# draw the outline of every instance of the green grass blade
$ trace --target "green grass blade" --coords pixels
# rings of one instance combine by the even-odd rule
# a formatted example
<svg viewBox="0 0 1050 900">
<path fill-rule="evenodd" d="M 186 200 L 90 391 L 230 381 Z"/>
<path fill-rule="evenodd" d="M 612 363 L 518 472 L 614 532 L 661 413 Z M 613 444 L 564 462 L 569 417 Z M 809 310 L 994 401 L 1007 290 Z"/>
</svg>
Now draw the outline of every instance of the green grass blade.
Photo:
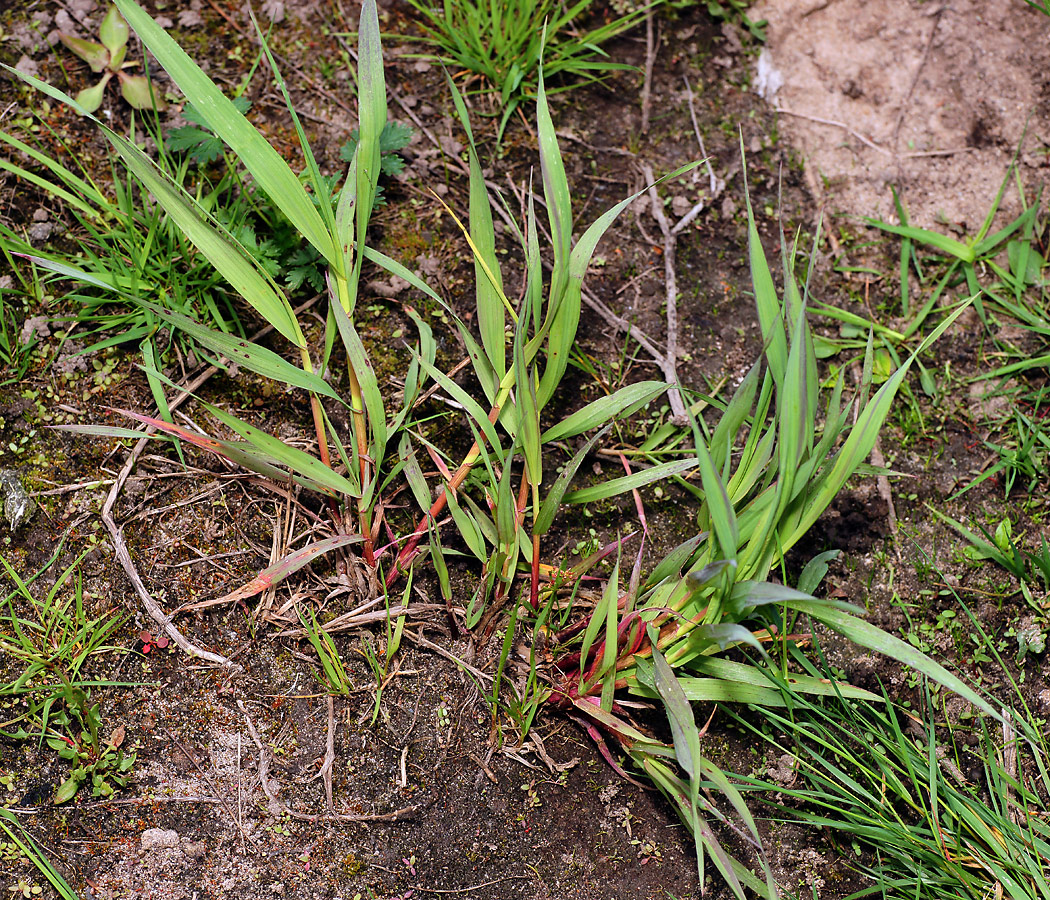
<svg viewBox="0 0 1050 900">
<path fill-rule="evenodd" d="M 506 311 L 503 301 L 503 287 L 499 264 L 495 251 L 495 235 L 489 198 L 465 103 L 451 76 L 446 71 L 446 77 L 460 122 L 466 134 L 469 166 L 469 226 L 475 252 L 474 260 L 478 327 L 486 355 L 499 383 L 506 371 L 505 332 Z"/>
<path fill-rule="evenodd" d="M 997 721 L 1001 721 L 1000 713 L 992 705 L 965 682 L 910 644 L 855 616 L 826 601 L 797 599 L 788 602 L 791 609 L 807 614 L 859 645 L 880 653 L 915 670 L 952 691 Z"/>
<path fill-rule="evenodd" d="M 17 847 L 25 858 L 31 861 L 63 900 L 78 900 L 79 896 L 58 871 L 35 842 L 24 830 L 15 815 L 6 809 L 0 808 L 0 828 Z"/>
<path fill-rule="evenodd" d="M 305 347 L 305 340 L 287 298 L 260 270 L 244 249 L 238 245 L 226 234 L 207 220 L 206 215 L 181 188 L 170 181 L 134 144 L 107 130 L 107 136 L 129 169 L 155 197 L 177 226 L 239 294 L 247 300 L 271 326 L 297 347 Z"/>
<path fill-rule="evenodd" d="M 265 347 L 234 336 L 207 328 L 189 317 L 138 299 L 139 304 L 170 325 L 183 331 L 206 348 L 253 372 L 283 384 L 301 388 L 342 402 L 338 394 L 320 377 L 288 362 L 284 358 Z"/>
<path fill-rule="evenodd" d="M 372 433 L 372 446 L 369 451 L 375 464 L 379 465 L 384 456 L 388 438 L 386 422 L 386 414 L 381 391 L 374 370 L 359 336 L 348 316 L 339 303 L 332 303 L 331 308 L 347 355 L 360 384 L 367 415 L 369 427 Z"/>
<path fill-rule="evenodd" d="M 740 535 L 735 510 L 722 479 L 714 464 L 696 417 L 690 414 L 689 416 L 694 438 L 697 465 L 700 473 L 705 499 L 707 513 L 721 549 L 721 555 L 727 560 L 736 560 L 740 539 Z"/>
<path fill-rule="evenodd" d="M 249 444 L 278 463 L 311 480 L 326 487 L 336 495 L 357 496 L 358 490 L 355 485 L 315 457 L 269 434 L 246 423 L 224 411 L 201 400 L 201 405 Z"/>
<path fill-rule="evenodd" d="M 309 196 L 296 175 L 280 155 L 211 80 L 176 43 L 134 0 L 113 0 L 131 27 L 215 133 L 227 143 L 235 155 L 293 225 L 338 271 L 342 267 L 342 255 Z"/>
<path fill-rule="evenodd" d="M 751 277 L 760 326 L 770 371 L 779 390 L 783 382 L 788 352 L 783 313 L 755 220 L 745 173 L 745 197 L 748 220 L 748 247 Z M 741 154 L 743 157 L 743 147 L 741 138 Z"/>
<path fill-rule="evenodd" d="M 574 437 L 584 432 L 603 425 L 618 417 L 630 415 L 662 394 L 668 387 L 667 383 L 655 381 L 645 381 L 628 385 L 611 394 L 593 401 L 545 431 L 542 437 L 544 444 Z"/>
<path fill-rule="evenodd" d="M 807 500 L 806 508 L 789 534 L 782 535 L 782 547 L 785 552 L 803 536 L 827 507 L 846 481 L 872 450 L 880 428 L 888 414 L 896 393 L 903 381 L 912 362 L 946 331 L 968 306 L 970 301 L 966 301 L 940 323 L 905 362 L 884 384 L 862 411 L 842 447 L 836 455 L 828 470 Z"/>
<path fill-rule="evenodd" d="M 585 458 L 591 451 L 598 441 L 607 433 L 612 426 L 608 425 L 585 443 L 562 469 L 544 500 L 534 525 L 534 534 L 543 535 L 548 531 L 557 513 L 561 508 L 563 498 L 572 479 Z"/>
<path fill-rule="evenodd" d="M 399 444 L 399 457 L 404 466 L 403 472 L 413 497 L 423 513 L 427 513 L 433 501 L 431 491 L 427 484 L 413 446 L 408 434 L 404 434 Z"/>
<path fill-rule="evenodd" d="M 663 463 L 589 487 L 574 491 L 566 495 L 565 501 L 569 503 L 585 503 L 606 499 L 667 478 L 676 475 L 681 475 L 697 467 L 697 460 L 687 458 Z"/>
<path fill-rule="evenodd" d="M 897 226 L 872 218 L 864 218 L 867 224 L 886 232 L 898 235 L 913 241 L 926 244 L 954 257 L 967 264 L 973 264 L 977 258 L 977 254 L 974 248 L 942 234 L 913 226 L 901 225 Z"/>
</svg>

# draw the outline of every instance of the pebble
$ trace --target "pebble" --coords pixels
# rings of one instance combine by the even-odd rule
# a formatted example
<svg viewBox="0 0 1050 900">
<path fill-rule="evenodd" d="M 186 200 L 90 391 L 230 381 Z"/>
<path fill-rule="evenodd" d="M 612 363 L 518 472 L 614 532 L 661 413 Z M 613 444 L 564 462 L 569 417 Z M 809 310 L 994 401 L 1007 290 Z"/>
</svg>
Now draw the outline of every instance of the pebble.
<svg viewBox="0 0 1050 900">
<path fill-rule="evenodd" d="M 178 832 L 172 829 L 151 828 L 143 832 L 141 836 L 141 849 L 146 852 L 179 847 L 180 839 Z"/>
</svg>

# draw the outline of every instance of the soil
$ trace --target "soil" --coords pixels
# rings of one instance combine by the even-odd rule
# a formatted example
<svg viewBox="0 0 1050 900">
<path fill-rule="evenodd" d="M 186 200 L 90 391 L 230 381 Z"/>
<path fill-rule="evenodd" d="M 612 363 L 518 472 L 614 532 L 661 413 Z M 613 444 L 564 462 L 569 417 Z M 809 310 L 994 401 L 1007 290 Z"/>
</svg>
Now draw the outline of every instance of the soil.
<svg viewBox="0 0 1050 900">
<path fill-rule="evenodd" d="M 125 748 L 137 756 L 128 787 L 107 800 L 81 795 L 61 807 L 50 801 L 69 768 L 46 747 L 0 740 L 3 799 L 82 897 L 290 897 L 361 898 L 681 898 L 701 896 L 690 836 L 658 793 L 620 777 L 575 722 L 544 710 L 523 743 L 508 715 L 494 716 L 485 696 L 502 636 L 484 642 L 452 634 L 434 584 L 418 583 L 406 632 L 386 676 L 377 679 L 367 657 L 383 659 L 390 632 L 361 615 L 334 638 L 348 672 L 348 692 L 329 703 L 308 646 L 299 638 L 297 609 L 310 605 L 338 615 L 357 605 L 353 579 L 319 565 L 249 605 L 206 605 L 265 567 L 288 510 L 283 490 L 188 452 L 186 467 L 160 446 L 143 454 L 114 511 L 147 590 L 188 639 L 236 664 L 220 668 L 155 645 L 157 629 L 121 568 L 98 514 L 128 448 L 45 429 L 46 424 L 118 423 L 107 408 L 151 409 L 134 345 L 75 356 L 89 341 L 51 326 L 23 379 L 0 386 L 1 466 L 18 470 L 39 505 L 29 522 L 5 536 L 4 555 L 23 576 L 42 568 L 63 538 L 62 567 L 80 556 L 91 615 L 119 614 L 124 622 L 111 643 L 131 652 L 97 656 L 92 675 L 137 686 L 102 692 L 104 733 L 123 727 Z M 1020 4 L 930 3 L 788 0 L 755 10 L 769 19 L 766 50 L 784 85 L 764 99 L 757 94 L 760 49 L 742 28 L 710 20 L 703 4 L 658 18 L 649 130 L 643 132 L 640 73 L 617 73 L 605 83 L 555 95 L 553 110 L 581 223 L 643 185 L 642 163 L 668 172 L 699 156 L 698 135 L 711 162 L 661 188 L 672 223 L 705 201 L 677 242 L 679 376 L 687 386 L 735 385 L 760 351 L 747 266 L 741 140 L 751 198 L 771 260 L 777 259 L 780 227 L 812 238 L 821 211 L 832 215 L 834 243 L 818 248 L 813 292 L 832 304 L 883 303 L 886 290 L 844 270 L 892 259 L 896 248 L 841 237 L 864 214 L 895 220 L 888 184 L 898 186 L 913 223 L 967 233 L 979 228 L 1028 124 L 1019 160 L 1029 190 L 1043 184 L 1050 141 L 1047 70 L 1049 19 Z M 825 548 L 841 549 L 824 589 L 866 607 L 876 625 L 922 635 L 930 650 L 976 674 L 972 647 L 958 626 L 933 628 L 956 588 L 985 624 L 1008 638 L 1027 623 L 1043 629 L 1006 575 L 966 559 L 955 536 L 925 505 L 992 528 L 1008 513 L 1018 534 L 1033 538 L 1046 506 L 1038 490 L 1010 497 L 991 479 L 958 499 L 954 494 L 986 466 L 993 400 L 957 391 L 932 404 L 916 388 L 884 434 L 880 450 L 896 474 L 889 499 L 873 482 L 856 478 L 788 561 L 794 570 Z M 392 118 L 420 117 L 440 146 L 417 132 L 372 229 L 381 249 L 414 264 L 458 312 L 470 309 L 470 260 L 459 232 L 427 190 L 433 186 L 458 212 L 467 209 L 466 183 L 454 161 L 462 150 L 441 68 L 415 57 L 420 45 L 388 40 L 386 54 Z M 322 65 L 344 49 L 332 32 L 354 22 L 317 1 L 263 3 L 275 20 L 273 42 L 323 170 L 334 171 L 353 122 L 349 71 Z M 597 297 L 663 347 L 666 339 L 664 241 L 645 199 L 637 201 L 612 228 L 586 281 Z M 0 11 L 2 60 L 78 90 L 89 74 L 49 44 L 57 27 L 94 35 L 102 9 L 93 0 L 41 1 Z M 215 80 L 232 87 L 246 74 L 256 51 L 246 11 L 234 2 L 154 5 Z M 559 400 L 567 407 L 623 382 L 661 376 L 650 357 L 593 310 L 581 326 L 581 345 L 596 372 L 571 374 Z M 831 899 L 861 886 L 821 836 L 770 824 L 768 848 L 780 884 Z M 291 441 L 308 444 L 308 411 L 249 376 L 219 374 L 199 392 Z M 405 288 L 374 272 L 360 306 L 372 317 L 359 327 L 370 348 L 397 344 L 391 335 L 412 326 L 399 305 Z M 695 524 L 686 493 L 644 493 L 655 560 Z M 982 338 L 973 319 L 939 344 L 929 367 L 962 381 L 981 368 Z M 634 523 L 633 502 L 604 506 L 591 521 L 560 523 L 550 540 L 569 561 L 590 527 L 601 540 Z M 69 216 L 9 178 L 0 188 L 3 222 L 71 227 Z M 729 770 L 766 773 L 777 766 L 716 720 L 703 751 Z M 290 158 L 295 134 L 267 78 L 257 77 L 249 90 L 255 121 Z M 909 676 L 887 662 L 835 647 L 835 661 L 856 684 L 905 691 Z M 515 119 L 492 176 L 522 186 L 536 162 L 535 136 Z M 57 111 L 50 120 L 104 179 L 106 150 L 85 124 Z M 1050 713 L 1050 693 L 1041 657 L 1029 658 L 1023 692 L 1039 715 Z M 0 83 L 5 129 L 39 101 L 6 79 Z M 636 34 L 609 47 L 613 58 L 643 67 L 646 41 Z M 24 858 L 13 855 L 0 890 L 42 881 Z M 407 6 L 383 4 L 383 32 L 413 34 Z M 507 678 L 523 688 L 530 635 L 518 635 Z M 462 354 L 453 334 L 439 334 L 439 361 L 448 369 Z M 334 741 L 331 818 L 322 775 L 330 727 Z M 656 405 L 630 426 L 642 434 L 671 415 Z M 496 126 L 476 100 L 478 137 L 491 143 Z M 392 353 L 380 363 L 384 379 L 403 375 L 405 360 Z M 468 597 L 478 574 L 462 566 L 452 576 Z M 127 110 L 110 97 L 113 128 L 126 127 Z M 47 313 L 42 302 L 26 299 L 26 318 Z M 709 874 L 705 897 L 729 895 Z M 1017 192 L 1006 192 L 1003 216 L 1018 208 Z M 13 677 L 13 662 L 0 660 L 0 683 Z M 837 338 L 835 323 L 818 319 L 817 330 Z M 654 714 L 646 725 L 666 737 L 666 724 Z M 895 597 L 912 605 L 910 627 Z M 598 456 L 596 470 L 620 464 Z M 463 434 L 434 437 L 454 445 Z"/>
<path fill-rule="evenodd" d="M 1045 181 L 1050 160 L 1050 84 L 1045 73 L 1050 62 L 1050 19 L 1025 3 L 988 4 L 977 0 L 947 3 L 900 2 L 882 0 L 782 0 L 757 4 L 753 14 L 769 19 L 767 57 L 775 73 L 765 94 L 781 112 L 780 123 L 785 138 L 804 157 L 811 187 L 832 212 L 898 222 L 890 188 L 896 187 L 912 225 L 965 235 L 977 233 L 1016 155 L 1023 183 L 1036 192 Z M 1006 214 L 1020 212 L 1016 191 L 1008 191 L 1003 209 Z"/>
</svg>

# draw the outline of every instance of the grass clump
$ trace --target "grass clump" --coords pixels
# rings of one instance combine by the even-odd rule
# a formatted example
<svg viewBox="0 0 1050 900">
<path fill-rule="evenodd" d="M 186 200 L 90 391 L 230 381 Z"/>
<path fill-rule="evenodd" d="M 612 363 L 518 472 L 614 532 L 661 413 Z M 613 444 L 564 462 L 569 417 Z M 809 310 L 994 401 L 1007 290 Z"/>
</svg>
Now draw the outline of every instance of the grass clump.
<svg viewBox="0 0 1050 900">
<path fill-rule="evenodd" d="M 601 79 L 613 71 L 631 68 L 611 60 L 601 46 L 635 27 L 652 7 L 660 5 L 665 0 L 643 3 L 593 27 L 583 24 L 589 15 L 595 15 L 593 0 L 579 0 L 569 6 L 556 0 L 501 0 L 495 3 L 490 0 L 446 0 L 438 8 L 421 0 L 408 0 L 419 16 L 426 41 L 436 48 L 438 57 L 448 67 L 465 70 L 482 85 L 468 90 L 472 93 L 491 93 L 500 120 L 497 134 L 501 139 L 507 123 L 523 101 L 538 96 L 540 68 L 549 81 L 560 77 L 562 90 Z"/>
<path fill-rule="evenodd" d="M 825 699 L 800 695 L 776 670 L 768 670 L 769 684 L 783 694 L 785 711 L 765 710 L 758 724 L 730 710 L 732 718 L 763 745 L 792 763 L 788 784 L 748 776 L 739 782 L 744 790 L 759 790 L 781 819 L 828 831 L 843 856 L 860 849 L 854 865 L 869 884 L 848 898 L 899 896 L 923 900 L 1009 898 L 1013 900 L 1046 900 L 1050 895 L 1050 754 L 1043 726 L 1021 702 L 1021 713 L 1004 710 L 998 723 L 972 716 L 969 728 L 936 721 L 938 699 L 926 690 L 923 717 L 896 707 L 887 695 L 882 705 L 860 702 L 838 693 Z M 831 679 L 831 673 L 796 656 L 813 675 Z M 972 621 L 990 653 L 999 656 L 977 622 Z"/>
<path fill-rule="evenodd" d="M 92 619 L 86 611 L 78 558 L 62 572 L 47 592 L 39 597 L 29 588 L 57 562 L 61 547 L 36 575 L 24 581 L 2 556 L 0 562 L 15 590 L 5 596 L 0 614 L 0 648 L 6 661 L 17 673 L 15 678 L 0 683 L 0 738 L 24 741 L 35 736 L 70 764 L 71 772 L 54 793 L 54 803 L 71 801 L 81 787 L 88 787 L 94 797 L 108 797 L 125 784 L 136 757 L 123 751 L 124 727 L 115 726 L 104 736 L 101 704 L 92 701 L 92 690 L 129 685 L 94 679 L 86 671 L 92 658 L 118 649 L 109 644 L 123 620 L 109 613 Z"/>
<path fill-rule="evenodd" d="M 691 451 L 603 483 L 572 490 L 574 476 L 616 418 L 638 410 L 677 384 L 632 383 L 565 416 L 555 400 L 578 341 L 584 276 L 599 240 L 634 197 L 624 199 L 574 236 L 574 205 L 547 98 L 546 71 L 535 71 L 540 185 L 525 192 L 519 220 L 489 195 L 462 93 L 450 78 L 453 101 L 467 141 L 470 201 L 466 223 L 453 216 L 471 250 L 475 280 L 471 328 L 447 311 L 467 351 L 475 390 L 437 368 L 434 329 L 413 308 L 404 308 L 416 331 L 401 391 L 393 397 L 377 375 L 354 318 L 364 264 L 382 267 L 443 308 L 442 298 L 404 265 L 369 246 L 369 227 L 390 142 L 377 8 L 365 0 L 359 32 L 359 131 L 342 178 L 323 176 L 278 74 L 305 156 L 305 173 L 297 174 L 237 107 L 134 0 L 116 0 L 120 11 L 193 106 L 200 134 L 179 137 L 191 152 L 203 153 L 210 133 L 222 144 L 207 151 L 230 156 L 318 261 L 328 298 L 327 317 L 310 335 L 259 243 L 234 227 L 222 195 L 193 195 L 173 172 L 101 122 L 96 123 L 112 148 L 155 226 L 169 229 L 274 331 L 278 351 L 187 315 L 105 272 L 24 250 L 42 268 L 110 293 L 202 347 L 221 365 L 234 363 L 308 397 L 315 452 L 301 449 L 214 405 L 200 405 L 229 437 L 214 437 L 174 423 L 165 402 L 169 381 L 154 360 L 146 359 L 158 414 L 125 414 L 163 436 L 216 454 L 272 480 L 296 485 L 320 496 L 327 510 L 328 533 L 284 557 L 217 602 L 243 601 L 265 591 L 324 554 L 360 551 L 360 560 L 346 556 L 372 595 L 388 601 L 393 585 L 430 559 L 453 626 L 503 636 L 489 698 L 496 734 L 500 709 L 511 714 L 523 734 L 544 706 L 561 708 L 591 733 L 619 768 L 605 742 L 614 740 L 672 801 L 696 839 L 700 883 L 710 862 L 741 900 L 749 889 L 769 899 L 778 896 L 758 828 L 738 788 L 703 754 L 693 704 L 715 700 L 779 709 L 789 703 L 768 679 L 770 660 L 781 663 L 795 693 L 816 697 L 836 693 L 860 703 L 882 704 L 873 693 L 829 682 L 793 662 L 790 638 L 807 618 L 914 668 L 994 717 L 998 712 L 971 688 L 909 645 L 865 622 L 851 605 L 812 598 L 827 558 L 817 557 L 794 590 L 771 579 L 850 477 L 861 471 L 911 365 L 963 312 L 954 308 L 876 388 L 874 336 L 866 342 L 862 384 L 846 399 L 843 375 L 823 386 L 808 318 L 809 289 L 794 280 L 796 248 L 781 235 L 784 290 L 778 294 L 748 198 L 749 260 L 764 352 L 732 395 L 712 419 L 690 418 Z M 643 576 L 641 551 L 625 579 L 624 540 L 615 540 L 566 571 L 549 559 L 548 534 L 565 505 L 611 500 L 649 485 L 695 473 L 696 532 Z M 416 406 L 428 381 L 454 400 L 472 443 L 463 455 L 444 455 L 417 421 Z M 311 611 L 299 617 L 319 659 L 329 704 L 350 691 L 349 678 L 323 620 Z M 502 677 L 521 625 L 549 639 L 533 644 L 528 678 L 516 689 Z M 365 653 L 380 691 L 405 628 L 407 586 L 396 621 L 387 623 L 387 651 Z M 519 296 L 509 297 L 494 217 L 503 215 L 520 253 Z M 630 715 L 634 704 L 657 702 L 666 710 L 674 741 L 665 744 L 646 733 Z M 480 572 L 471 598 L 454 596 L 448 562 L 453 546 Z M 616 560 L 593 606 L 577 602 L 580 581 L 610 557 Z M 718 834 L 727 829 L 756 852 L 761 875 L 733 857 Z M 419 509 L 409 531 L 389 512 L 397 490 Z M 749 665 L 727 655 L 732 649 L 773 647 L 761 664 Z M 143 432 L 104 426 L 77 426 L 88 434 L 138 438 Z M 51 97 L 81 110 L 75 100 L 27 75 L 21 77 Z M 350 427 L 334 428 L 331 413 L 341 406 Z M 419 461 L 426 453 L 438 472 L 428 478 Z"/>
</svg>

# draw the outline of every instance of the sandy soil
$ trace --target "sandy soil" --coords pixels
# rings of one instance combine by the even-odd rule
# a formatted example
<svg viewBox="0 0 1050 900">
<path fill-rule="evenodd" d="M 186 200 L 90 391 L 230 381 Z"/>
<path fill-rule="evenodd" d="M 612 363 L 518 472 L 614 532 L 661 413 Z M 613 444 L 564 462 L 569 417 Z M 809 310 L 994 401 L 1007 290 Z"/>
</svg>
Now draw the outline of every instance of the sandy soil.
<svg viewBox="0 0 1050 900">
<path fill-rule="evenodd" d="M 787 140 L 803 154 L 815 195 L 824 195 L 829 211 L 878 216 L 896 223 L 890 187 L 897 186 L 913 225 L 972 234 L 981 226 L 1019 146 L 1020 175 L 1031 198 L 1050 169 L 1050 19 L 1022 3 L 955 0 L 949 3 L 890 0 L 764 0 L 753 12 L 769 19 L 767 57 L 783 82 L 778 91 L 764 93 L 781 110 L 780 125 Z M 1006 211 L 1018 210 L 1017 192 L 1010 189 L 1003 206 Z"/>
</svg>

